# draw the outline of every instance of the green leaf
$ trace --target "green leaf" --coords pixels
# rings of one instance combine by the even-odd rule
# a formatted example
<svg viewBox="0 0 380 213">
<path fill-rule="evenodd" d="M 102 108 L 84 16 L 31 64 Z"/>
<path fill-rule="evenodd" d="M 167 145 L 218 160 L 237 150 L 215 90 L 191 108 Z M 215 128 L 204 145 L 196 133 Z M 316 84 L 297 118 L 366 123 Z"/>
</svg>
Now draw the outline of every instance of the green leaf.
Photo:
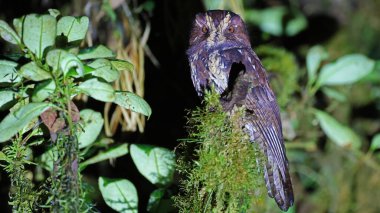
<svg viewBox="0 0 380 213">
<path fill-rule="evenodd" d="M 123 71 L 127 70 L 131 72 L 134 70 L 134 65 L 131 63 L 127 61 L 121 60 L 111 60 L 112 67 L 117 70 L 119 71 Z"/>
<path fill-rule="evenodd" d="M 101 10 L 105 12 L 106 15 L 110 18 L 112 22 L 115 22 L 117 17 L 117 16 L 112 6 L 111 5 L 110 1 L 103 1 L 102 3 Z"/>
<path fill-rule="evenodd" d="M 57 148 L 55 145 L 54 147 L 48 150 L 42 154 L 38 157 L 36 159 L 38 163 L 38 165 L 47 170 L 48 171 L 52 172 L 54 167 L 54 162 L 58 160 L 58 153 Z"/>
<path fill-rule="evenodd" d="M 51 74 L 47 71 L 41 68 L 33 61 L 22 66 L 19 71 L 19 74 L 25 78 L 31 80 L 36 81 L 40 81 L 53 78 L 52 77 Z"/>
<path fill-rule="evenodd" d="M 371 142 L 370 148 L 370 152 L 371 150 L 372 152 L 378 149 L 380 149 L 380 133 L 379 133 L 377 134 L 376 134 L 373 138 Z"/>
<path fill-rule="evenodd" d="M 106 59 L 96 59 L 96 60 L 89 64 L 87 65 L 95 69 L 91 74 L 94 76 L 99 77 L 107 81 L 108 82 L 112 82 L 118 79 L 120 75 L 119 71 L 114 69 L 113 68 L 110 61 Z"/>
<path fill-rule="evenodd" d="M 0 142 L 4 142 L 8 140 L 27 125 L 35 118 L 37 117 L 51 106 L 51 104 L 47 103 L 30 103 L 28 104 L 23 106 L 13 113 L 10 113 L 1 121 L 0 126 Z"/>
<path fill-rule="evenodd" d="M 64 75 L 65 75 L 69 72 L 71 68 L 75 68 L 77 74 L 78 74 L 81 76 L 85 75 L 84 74 L 84 69 L 81 60 L 74 55 L 70 53 L 68 53 L 62 57 L 60 61 L 61 70 L 63 71 Z"/>
<path fill-rule="evenodd" d="M 344 102 L 348 100 L 347 99 L 345 95 L 337 90 L 336 90 L 332 88 L 327 87 L 323 87 L 322 90 L 323 93 L 327 95 L 327 96 L 340 102 Z"/>
<path fill-rule="evenodd" d="M 348 147 L 356 150 L 360 148 L 361 144 L 361 142 L 359 136 L 353 131 L 348 127 L 340 123 L 334 118 L 332 117 L 328 114 L 322 111 L 316 110 L 315 109 L 315 114 L 319 122 L 321 127 L 324 132 L 328 137 L 331 140 L 338 145 L 344 147 Z"/>
<path fill-rule="evenodd" d="M 294 36 L 296 35 L 306 28 L 308 24 L 307 21 L 307 20 L 301 12 L 297 12 L 294 18 L 290 19 L 287 23 L 285 28 L 285 32 L 287 36 Z"/>
<path fill-rule="evenodd" d="M 152 184 L 166 185 L 172 182 L 175 165 L 175 161 L 173 152 L 165 148 L 150 146 L 151 145 L 132 144 L 130 149 L 132 160 L 133 158 L 134 163 L 141 174 L 149 180 Z"/>
<path fill-rule="evenodd" d="M 19 36 L 17 34 L 5 21 L 1 20 L 0 21 L 0 35 L 4 40 L 9 42 L 13 44 L 19 45 L 21 44 L 21 40 Z"/>
<path fill-rule="evenodd" d="M 80 164 L 81 170 L 82 170 L 87 166 L 91 164 L 94 164 L 108 159 L 112 159 L 120 157 L 127 154 L 128 152 L 128 144 L 123 144 L 113 147 L 110 148 L 103 152 L 98 153 L 97 155 L 87 160 Z"/>
<path fill-rule="evenodd" d="M 150 212 L 158 212 L 160 205 L 161 200 L 163 197 L 165 193 L 165 189 L 161 188 L 154 190 L 150 195 L 147 207 L 147 211 Z"/>
<path fill-rule="evenodd" d="M 95 69 L 85 64 L 84 65 L 84 73 L 85 75 L 90 73 L 94 71 Z"/>
<path fill-rule="evenodd" d="M 307 27 L 307 20 L 304 16 L 300 11 L 294 11 L 293 15 L 286 7 L 282 6 L 276 6 L 268 8 L 259 10 L 251 9 L 245 10 L 245 18 L 247 22 L 257 25 L 262 31 L 275 36 L 280 36 L 284 34 L 288 36 L 293 36 L 297 34 L 303 30 Z M 289 20 L 284 19 L 288 17 L 293 17 Z"/>
<path fill-rule="evenodd" d="M 150 14 L 152 13 L 155 7 L 155 3 L 154 0 L 148 0 L 144 2 L 141 6 L 141 8 L 148 12 Z"/>
<path fill-rule="evenodd" d="M 102 45 L 99 45 L 99 46 L 85 50 L 82 50 L 78 56 L 81 60 L 95 59 L 100 58 L 114 58 L 115 56 L 113 52 L 109 49 L 106 47 Z"/>
<path fill-rule="evenodd" d="M 103 127 L 104 121 L 102 116 L 101 113 L 94 111 L 90 109 L 85 109 L 80 111 L 80 116 L 83 122 L 82 125 L 82 130 L 84 131 L 79 132 L 78 135 L 79 148 L 83 148 L 90 145 L 95 142 Z"/>
<path fill-rule="evenodd" d="M 18 65 L 17 63 L 10 61 L 4 60 L 0 60 L 0 85 L 3 83 L 15 83 L 20 82 L 21 79 L 17 73 L 16 68 Z"/>
<path fill-rule="evenodd" d="M 259 10 L 246 10 L 245 16 L 248 23 L 249 22 L 259 26 L 262 31 L 268 33 L 272 35 L 279 36 L 283 34 L 283 18 L 287 12 L 286 8 L 281 6 L 277 6 L 279 7 L 272 7 L 267 9 Z"/>
<path fill-rule="evenodd" d="M 127 109 L 129 109 L 135 112 L 137 112 L 149 117 L 151 116 L 152 111 L 148 103 L 143 99 L 137 95 L 133 93 L 129 92 L 118 92 L 115 94 L 115 98 L 114 103 L 115 103 Z"/>
<path fill-rule="evenodd" d="M 10 105 L 16 100 L 17 94 L 16 92 L 8 90 L 3 90 L 5 91 L 0 91 L 0 111 L 2 111 L 8 109 L 12 106 Z"/>
<path fill-rule="evenodd" d="M 308 76 L 308 81 L 313 83 L 316 78 L 316 74 L 319 67 L 322 61 L 327 59 L 329 55 L 328 55 L 327 51 L 321 46 L 318 45 L 314 46 L 310 49 L 309 50 L 306 57 L 306 64 Z"/>
<path fill-rule="evenodd" d="M 360 80 L 361 83 L 369 83 L 380 84 L 380 60 L 376 60 L 375 63 L 373 71 L 371 72 Z"/>
<path fill-rule="evenodd" d="M 56 31 L 56 20 L 53 16 L 49 15 L 44 15 L 30 14 L 25 17 L 23 24 L 23 34 L 22 39 L 24 44 L 35 54 L 38 59 L 42 59 L 45 48 L 49 47 L 54 45 L 55 41 Z"/>
<path fill-rule="evenodd" d="M 0 152 L 0 161 L 7 161 L 8 159 L 6 155 L 1 151 Z"/>
<path fill-rule="evenodd" d="M 68 74 L 71 68 L 75 68 L 77 73 L 81 76 L 85 75 L 84 74 L 84 66 L 80 59 L 74 55 L 64 50 L 59 49 L 55 49 L 48 52 L 46 59 L 48 65 L 51 66 L 54 72 L 58 71 L 62 71 L 66 76 Z"/>
<path fill-rule="evenodd" d="M 79 89 L 88 95 L 97 100 L 105 102 L 113 102 L 115 99 L 115 92 L 113 88 L 110 84 L 102 82 L 95 78 L 86 81 L 82 83 L 78 86 L 78 90 Z"/>
<path fill-rule="evenodd" d="M 55 92 L 56 86 L 55 82 L 52 80 L 47 80 L 36 85 L 36 86 L 33 91 L 32 97 L 32 101 L 35 102 L 41 102 L 48 98 L 49 97 Z"/>
<path fill-rule="evenodd" d="M 227 9 L 224 6 L 225 1 L 215 0 L 203 0 L 203 2 L 205 6 L 205 8 L 207 8 L 208 10 L 223 9 Z"/>
<path fill-rule="evenodd" d="M 46 57 L 46 61 L 49 66 L 52 67 L 53 71 L 54 72 L 60 70 L 60 61 L 61 61 L 63 57 L 67 55 L 67 51 L 59 49 L 55 49 L 48 52 Z"/>
<path fill-rule="evenodd" d="M 84 39 L 87 31 L 88 29 L 89 21 L 88 17 L 84 16 L 77 18 L 70 16 L 65 16 L 61 18 L 60 18 L 57 24 L 57 36 L 63 35 L 67 37 L 67 41 L 70 42 L 75 41 L 79 41 Z"/>
<path fill-rule="evenodd" d="M 60 17 L 60 11 L 56 9 L 48 9 L 49 14 L 54 17 L 57 18 L 59 15 Z"/>
<path fill-rule="evenodd" d="M 108 206 L 115 210 L 119 212 L 128 213 L 138 213 L 138 198 L 137 191 L 134 185 L 129 180 L 123 179 L 112 179 L 103 177 L 99 177 L 98 182 L 100 191 L 104 200 Z"/>
<path fill-rule="evenodd" d="M 25 16 L 21 16 L 23 17 L 13 19 L 13 25 L 17 33 L 21 38 L 22 35 L 22 29 L 23 23 Z"/>
<path fill-rule="evenodd" d="M 356 82 L 362 78 L 367 75 L 373 70 L 375 63 L 374 61 L 361 54 L 350 54 L 352 55 L 347 55 L 340 58 L 335 62 L 323 66 L 320 73 L 318 80 L 318 85 L 338 85 L 351 84 Z"/>
</svg>

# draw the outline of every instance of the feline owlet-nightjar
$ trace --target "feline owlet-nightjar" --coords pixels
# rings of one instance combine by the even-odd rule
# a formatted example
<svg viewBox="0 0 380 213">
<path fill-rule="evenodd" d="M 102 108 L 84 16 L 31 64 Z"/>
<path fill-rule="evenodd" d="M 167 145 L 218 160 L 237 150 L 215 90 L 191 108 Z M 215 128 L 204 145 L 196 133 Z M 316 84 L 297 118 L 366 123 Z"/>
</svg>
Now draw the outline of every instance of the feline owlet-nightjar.
<svg viewBox="0 0 380 213">
<path fill-rule="evenodd" d="M 246 27 L 240 16 L 230 11 L 218 10 L 213 10 L 197 14 L 192 29 L 189 42 L 190 46 L 187 53 L 191 68 L 191 75 L 194 86 L 199 96 L 203 97 L 204 91 L 213 87 L 221 96 L 221 103 L 225 111 L 230 111 L 236 106 L 244 106 L 246 111 L 242 123 L 242 127 L 249 136 L 251 141 L 259 144 L 261 150 L 267 158 L 264 167 L 264 177 L 269 197 L 274 198 L 279 207 L 284 211 L 287 211 L 289 207 L 293 205 L 294 199 L 292 185 L 289 173 L 289 166 L 285 151 L 279 108 L 276 102 L 276 98 L 268 83 L 266 72 L 258 57 L 252 49 Z"/>
</svg>

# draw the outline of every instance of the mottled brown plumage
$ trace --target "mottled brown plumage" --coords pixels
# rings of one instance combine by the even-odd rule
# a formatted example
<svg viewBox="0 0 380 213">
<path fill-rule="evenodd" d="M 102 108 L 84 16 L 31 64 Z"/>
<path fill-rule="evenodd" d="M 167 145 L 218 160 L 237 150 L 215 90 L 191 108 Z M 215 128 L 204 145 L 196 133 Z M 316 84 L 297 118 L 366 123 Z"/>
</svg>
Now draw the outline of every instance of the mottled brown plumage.
<svg viewBox="0 0 380 213">
<path fill-rule="evenodd" d="M 191 68 L 191 76 L 196 90 L 199 96 L 203 96 L 205 90 L 213 86 L 218 93 L 221 94 L 221 101 L 222 105 L 226 111 L 230 111 L 236 106 L 245 106 L 246 110 L 245 116 L 242 120 L 244 129 L 250 137 L 251 142 L 257 142 L 267 158 L 266 164 L 264 170 L 264 176 L 269 196 L 274 198 L 280 208 L 285 211 L 294 203 L 292 186 L 288 169 L 289 168 L 284 146 L 279 109 L 276 102 L 276 98 L 268 83 L 266 72 L 257 56 L 252 49 L 244 22 L 239 16 L 232 12 L 221 10 L 214 10 L 203 13 L 197 14 L 194 22 L 190 37 L 190 46 L 187 52 Z"/>
</svg>

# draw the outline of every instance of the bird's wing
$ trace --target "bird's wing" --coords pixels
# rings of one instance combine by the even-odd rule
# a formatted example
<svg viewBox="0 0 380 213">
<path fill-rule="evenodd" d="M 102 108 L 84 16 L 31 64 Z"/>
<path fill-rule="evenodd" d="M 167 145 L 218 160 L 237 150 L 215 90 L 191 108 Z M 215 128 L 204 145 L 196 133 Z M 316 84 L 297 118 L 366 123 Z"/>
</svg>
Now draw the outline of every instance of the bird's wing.
<svg viewBox="0 0 380 213">
<path fill-rule="evenodd" d="M 247 120 L 245 126 L 251 136 L 251 140 L 257 142 L 267 158 L 267 160 L 264 171 L 267 190 L 270 197 L 274 198 L 280 208 L 285 211 L 292 205 L 294 201 L 292 185 L 288 169 L 288 162 L 286 157 L 282 133 L 282 129 L 279 110 L 274 94 L 267 83 L 255 85 L 253 86 L 248 93 L 245 102 L 247 110 Z"/>
</svg>

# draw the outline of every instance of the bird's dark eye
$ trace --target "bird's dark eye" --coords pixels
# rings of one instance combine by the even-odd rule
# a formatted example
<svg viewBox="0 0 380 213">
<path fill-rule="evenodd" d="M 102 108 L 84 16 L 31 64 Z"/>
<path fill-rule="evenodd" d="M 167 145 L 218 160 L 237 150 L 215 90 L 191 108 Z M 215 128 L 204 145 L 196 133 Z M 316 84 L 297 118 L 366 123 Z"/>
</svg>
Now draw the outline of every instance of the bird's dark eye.
<svg viewBox="0 0 380 213">
<path fill-rule="evenodd" d="M 205 26 L 202 27 L 202 32 L 205 33 L 209 32 L 208 31 L 208 28 Z"/>
<path fill-rule="evenodd" d="M 230 26 L 228 29 L 229 34 L 230 33 L 233 33 L 235 31 L 234 27 Z"/>
</svg>

